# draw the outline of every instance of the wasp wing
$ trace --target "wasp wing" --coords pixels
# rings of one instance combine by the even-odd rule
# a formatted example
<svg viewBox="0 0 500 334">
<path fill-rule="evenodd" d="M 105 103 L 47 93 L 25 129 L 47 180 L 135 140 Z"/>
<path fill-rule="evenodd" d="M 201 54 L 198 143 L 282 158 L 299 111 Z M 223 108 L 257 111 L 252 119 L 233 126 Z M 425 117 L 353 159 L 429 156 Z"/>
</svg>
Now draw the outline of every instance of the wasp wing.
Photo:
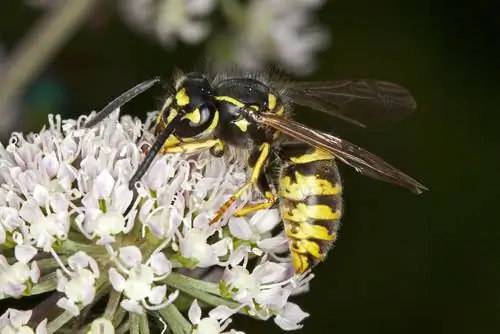
<svg viewBox="0 0 500 334">
<path fill-rule="evenodd" d="M 365 126 L 365 123 L 370 123 L 401 120 L 413 112 L 416 108 L 416 103 L 410 92 L 403 87 L 390 82 L 366 79 L 346 80 L 315 82 L 293 82 L 283 83 L 284 95 L 289 97 L 290 101 L 294 104 L 311 108 L 337 117 L 360 126 Z"/>
<path fill-rule="evenodd" d="M 255 116 L 256 121 L 260 123 L 271 127 L 297 140 L 304 142 L 328 152 L 332 154 L 340 160 L 353 168 L 362 174 L 380 180 L 396 184 L 407 188 L 413 192 L 419 194 L 428 189 L 420 183 L 375 155 L 354 144 L 329 134 L 309 128 L 302 124 L 289 119 L 286 119 L 263 113 Z"/>
</svg>

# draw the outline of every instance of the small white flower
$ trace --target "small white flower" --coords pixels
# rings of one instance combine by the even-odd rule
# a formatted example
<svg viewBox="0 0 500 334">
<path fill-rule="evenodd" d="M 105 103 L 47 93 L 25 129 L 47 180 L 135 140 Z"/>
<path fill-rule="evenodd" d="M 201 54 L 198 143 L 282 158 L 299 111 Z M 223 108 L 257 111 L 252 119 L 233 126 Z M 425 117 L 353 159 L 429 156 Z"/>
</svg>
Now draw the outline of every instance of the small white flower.
<svg viewBox="0 0 500 334">
<path fill-rule="evenodd" d="M 66 239 L 69 231 L 70 222 L 68 212 L 51 213 L 47 215 L 43 214 L 41 208 L 36 204 L 34 200 L 29 200 L 25 202 L 20 211 L 20 216 L 25 220 L 28 225 L 30 239 L 35 243 L 37 247 L 43 248 L 44 251 L 48 251 L 56 241 L 62 241 Z"/>
<path fill-rule="evenodd" d="M 228 254 L 229 239 L 223 239 L 211 245 L 207 243 L 208 235 L 202 231 L 194 229 L 189 229 L 180 241 L 180 252 L 183 257 L 196 261 L 198 267 L 203 267 L 201 268 L 212 266 L 220 263 L 219 257 Z"/>
<path fill-rule="evenodd" d="M 0 316 L 0 334 L 13 334 L 17 333 L 24 334 L 46 334 L 47 318 L 38 324 L 34 332 L 30 327 L 26 325 L 30 319 L 32 314 L 32 310 L 24 311 L 9 308 L 5 313 Z"/>
<path fill-rule="evenodd" d="M 302 311 L 298 305 L 291 303 L 286 303 L 284 307 L 278 315 L 274 319 L 275 323 L 284 330 L 288 330 L 287 331 L 299 329 L 303 327 L 300 323 L 310 314 Z"/>
<path fill-rule="evenodd" d="M 0 253 L 0 299 L 5 296 L 16 297 L 22 296 L 30 286 L 38 282 L 40 276 L 40 272 L 36 262 L 30 262 L 36 253 L 36 249 L 34 247 L 27 245 L 19 245 L 15 247 L 15 257 L 17 261 L 12 264 L 9 264 L 6 258 Z"/>
<path fill-rule="evenodd" d="M 171 269 L 171 265 L 164 255 L 159 253 L 152 256 L 148 263 L 142 265 L 142 255 L 139 249 L 134 246 L 123 247 L 119 251 L 119 258 L 125 267 L 119 266 L 124 274 L 123 276 L 116 268 L 109 268 L 109 273 L 110 281 L 116 291 L 122 291 L 127 298 L 121 302 L 121 306 L 131 312 L 138 313 L 143 313 L 143 307 L 151 309 L 155 309 L 161 303 L 163 307 L 173 302 L 177 296 L 178 292 L 174 292 L 166 298 L 167 289 L 165 285 L 155 285 L 154 283 L 170 273 Z M 153 306 L 151 306 L 146 302 L 146 298 Z"/>
<path fill-rule="evenodd" d="M 94 299 L 96 291 L 95 286 L 95 281 L 100 275 L 98 266 L 95 260 L 83 252 L 79 252 L 68 259 L 69 268 L 73 271 L 64 270 L 70 277 L 66 277 L 61 270 L 57 270 L 58 280 L 57 290 L 66 294 L 57 303 L 58 306 L 65 309 L 75 316 L 79 314 L 80 308 L 89 305 Z"/>
<path fill-rule="evenodd" d="M 286 267 L 280 264 L 269 262 L 265 262 L 264 264 L 257 266 L 251 274 L 245 268 L 238 266 L 226 271 L 223 276 L 223 282 L 220 288 L 230 295 L 233 300 L 237 301 L 243 305 L 250 307 L 251 314 L 265 320 L 274 315 L 275 315 L 275 323 L 285 330 L 291 330 L 295 325 L 295 328 L 301 328 L 299 324 L 308 314 L 301 311 L 297 305 L 289 303 L 288 299 L 295 291 L 299 286 L 307 284 L 308 280 L 296 281 L 295 277 L 286 279 L 288 271 Z"/>
<path fill-rule="evenodd" d="M 228 311 L 226 306 L 218 306 L 210 311 L 208 317 L 202 318 L 202 311 L 198 304 L 196 298 L 192 303 L 188 311 L 188 317 L 190 321 L 194 326 L 194 327 L 191 333 L 194 334 L 210 334 L 229 333 L 234 334 L 245 333 L 235 330 L 225 331 L 231 321 L 230 316 L 234 314 L 234 312 Z"/>
</svg>

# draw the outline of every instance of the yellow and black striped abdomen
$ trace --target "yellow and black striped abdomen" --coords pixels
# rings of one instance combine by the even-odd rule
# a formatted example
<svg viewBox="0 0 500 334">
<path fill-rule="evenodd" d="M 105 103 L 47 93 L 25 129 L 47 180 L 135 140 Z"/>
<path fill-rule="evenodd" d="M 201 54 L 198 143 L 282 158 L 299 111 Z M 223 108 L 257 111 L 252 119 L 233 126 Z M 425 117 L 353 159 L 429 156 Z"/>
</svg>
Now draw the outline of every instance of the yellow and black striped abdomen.
<svg viewBox="0 0 500 334">
<path fill-rule="evenodd" d="M 336 239 L 342 212 L 342 188 L 339 173 L 333 157 L 327 153 L 304 144 L 289 144 L 282 148 L 281 158 L 287 161 L 281 171 L 279 186 L 280 209 L 289 243 L 293 264 L 297 274 L 302 273 L 319 262 L 323 260 Z"/>
</svg>

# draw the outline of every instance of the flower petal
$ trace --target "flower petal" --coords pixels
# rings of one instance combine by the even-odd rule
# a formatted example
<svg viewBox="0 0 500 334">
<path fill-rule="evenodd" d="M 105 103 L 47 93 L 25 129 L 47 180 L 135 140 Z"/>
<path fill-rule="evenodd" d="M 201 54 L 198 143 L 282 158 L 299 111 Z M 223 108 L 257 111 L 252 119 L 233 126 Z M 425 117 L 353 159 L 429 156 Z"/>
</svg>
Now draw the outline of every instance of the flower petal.
<svg viewBox="0 0 500 334">
<path fill-rule="evenodd" d="M 196 325 L 200 323 L 202 313 L 201 308 L 200 308 L 196 299 L 194 299 L 188 311 L 188 317 L 191 323 Z"/>
</svg>

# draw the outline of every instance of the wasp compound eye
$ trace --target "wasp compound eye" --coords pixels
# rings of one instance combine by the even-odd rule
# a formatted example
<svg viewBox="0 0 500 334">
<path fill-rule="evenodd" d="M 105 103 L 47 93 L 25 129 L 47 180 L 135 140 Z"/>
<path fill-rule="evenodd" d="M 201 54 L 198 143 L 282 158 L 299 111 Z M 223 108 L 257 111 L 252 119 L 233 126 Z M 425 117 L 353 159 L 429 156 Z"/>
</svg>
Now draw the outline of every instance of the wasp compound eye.
<svg viewBox="0 0 500 334">
<path fill-rule="evenodd" d="M 211 120 L 213 116 L 216 111 L 216 106 L 212 103 L 208 102 L 199 107 L 199 120 L 196 122 L 190 121 L 189 124 L 192 127 L 198 127 L 205 124 L 206 123 Z"/>
</svg>

